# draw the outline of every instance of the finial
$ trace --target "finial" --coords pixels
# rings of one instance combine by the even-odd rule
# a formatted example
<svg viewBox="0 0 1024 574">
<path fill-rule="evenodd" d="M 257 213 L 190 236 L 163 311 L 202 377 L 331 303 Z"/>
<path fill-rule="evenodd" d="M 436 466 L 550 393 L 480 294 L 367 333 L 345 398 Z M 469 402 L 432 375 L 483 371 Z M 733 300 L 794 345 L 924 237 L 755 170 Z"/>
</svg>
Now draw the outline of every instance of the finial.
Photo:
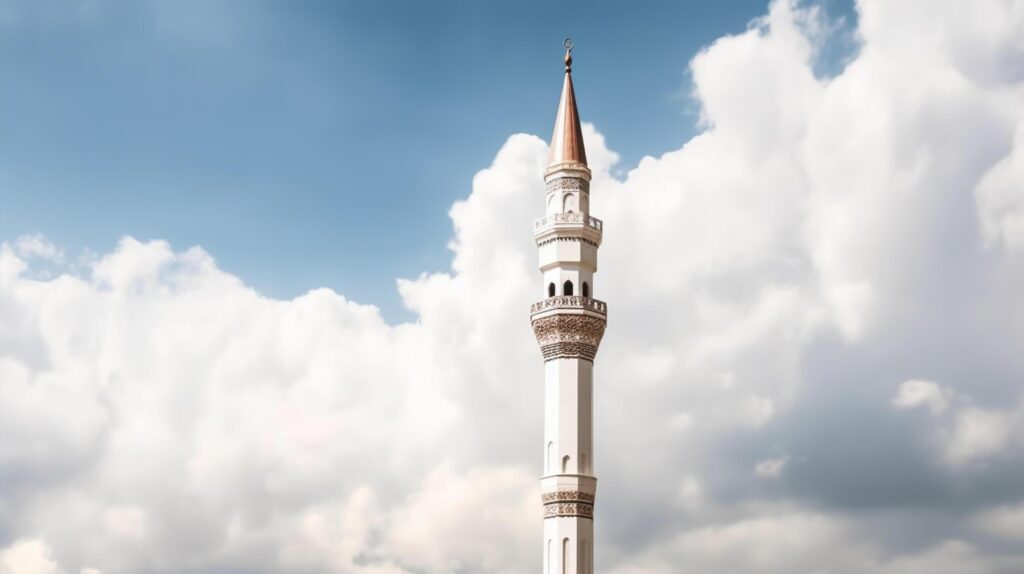
<svg viewBox="0 0 1024 574">
<path fill-rule="evenodd" d="M 586 166 L 586 156 L 584 148 L 582 132 L 575 98 L 571 71 L 572 57 L 571 53 L 574 44 L 572 39 L 566 38 L 563 43 L 565 50 L 565 72 L 563 76 L 563 86 L 553 134 L 549 150 L 549 167 L 569 164 Z"/>
</svg>

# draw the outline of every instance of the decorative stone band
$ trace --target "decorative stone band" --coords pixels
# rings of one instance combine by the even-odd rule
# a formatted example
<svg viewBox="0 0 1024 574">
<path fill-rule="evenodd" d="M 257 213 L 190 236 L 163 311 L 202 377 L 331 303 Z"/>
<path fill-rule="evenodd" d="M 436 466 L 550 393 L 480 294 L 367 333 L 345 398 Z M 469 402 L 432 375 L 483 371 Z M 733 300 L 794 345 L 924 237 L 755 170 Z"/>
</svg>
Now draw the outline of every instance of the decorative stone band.
<svg viewBox="0 0 1024 574">
<path fill-rule="evenodd" d="M 541 495 L 544 506 L 544 518 L 567 517 L 579 517 L 593 519 L 593 507 L 595 498 L 594 494 L 578 491 L 557 491 Z"/>
<path fill-rule="evenodd" d="M 571 517 L 577 517 L 589 519 L 593 520 L 593 506 L 588 504 L 576 503 L 559 503 L 544 506 L 544 518 Z"/>
<path fill-rule="evenodd" d="M 589 181 L 580 177 L 559 177 L 548 180 L 545 184 L 545 193 L 560 192 L 566 191 L 571 192 L 584 192 L 589 193 Z"/>
<path fill-rule="evenodd" d="M 594 312 L 603 315 L 607 315 L 607 304 L 602 301 L 582 296 L 554 296 L 539 301 L 531 305 L 531 315 L 539 313 L 544 311 L 558 309 L 576 309 Z"/>
<path fill-rule="evenodd" d="M 542 494 L 542 502 L 546 505 L 558 502 L 580 502 L 593 505 L 595 501 L 595 494 L 584 492 L 577 490 L 561 490 Z"/>
<path fill-rule="evenodd" d="M 561 163 L 550 165 L 545 169 L 544 174 L 545 181 L 561 177 L 572 177 L 581 178 L 589 181 L 592 175 L 591 171 L 587 165 L 579 162 L 561 162 Z"/>
<path fill-rule="evenodd" d="M 534 220 L 534 228 L 535 232 L 543 228 L 560 224 L 576 224 L 591 228 L 600 231 L 603 229 L 603 222 L 599 219 L 584 213 L 576 212 L 569 212 L 567 213 L 556 213 Z"/>
<path fill-rule="evenodd" d="M 581 242 L 596 247 L 600 247 L 597 243 L 588 239 L 580 237 L 552 237 L 552 238 L 537 242 L 537 246 L 540 247 L 557 241 L 570 242 Z"/>
<path fill-rule="evenodd" d="M 563 358 L 579 358 L 593 362 L 605 329 L 606 321 L 605 317 L 586 314 L 555 313 L 533 319 L 532 326 L 545 361 Z"/>
</svg>

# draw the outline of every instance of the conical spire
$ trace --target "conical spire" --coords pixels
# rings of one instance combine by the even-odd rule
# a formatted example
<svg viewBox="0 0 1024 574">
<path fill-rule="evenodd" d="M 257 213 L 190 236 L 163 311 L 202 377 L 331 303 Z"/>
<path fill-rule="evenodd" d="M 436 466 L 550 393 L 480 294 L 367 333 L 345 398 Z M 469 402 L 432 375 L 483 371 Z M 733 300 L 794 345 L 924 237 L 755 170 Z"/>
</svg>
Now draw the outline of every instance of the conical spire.
<svg viewBox="0 0 1024 574">
<path fill-rule="evenodd" d="M 549 151 L 549 167 L 561 164 L 570 163 L 586 165 L 587 161 L 573 86 L 571 72 L 572 59 L 571 52 L 573 45 L 571 39 L 566 39 L 564 45 L 566 49 L 565 58 L 565 71 L 564 82 Z"/>
</svg>

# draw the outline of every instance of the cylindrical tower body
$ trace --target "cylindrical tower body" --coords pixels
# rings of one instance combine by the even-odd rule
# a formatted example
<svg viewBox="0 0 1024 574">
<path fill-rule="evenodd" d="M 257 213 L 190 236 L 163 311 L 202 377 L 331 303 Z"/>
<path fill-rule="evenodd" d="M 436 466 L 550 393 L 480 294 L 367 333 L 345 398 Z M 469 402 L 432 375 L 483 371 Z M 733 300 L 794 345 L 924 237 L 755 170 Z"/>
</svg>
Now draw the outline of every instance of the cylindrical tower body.
<svg viewBox="0 0 1024 574">
<path fill-rule="evenodd" d="M 534 235 L 539 251 L 539 263 L 543 278 L 543 298 L 531 307 L 531 322 L 545 361 L 545 416 L 543 477 L 541 481 L 544 513 L 543 574 L 592 574 L 594 543 L 593 513 L 596 491 L 594 470 L 593 411 L 593 362 L 605 329 L 607 309 L 604 303 L 594 298 L 594 275 L 597 270 L 597 252 L 602 236 L 602 222 L 589 215 L 589 195 L 590 171 L 587 165 L 570 73 L 571 58 L 567 52 L 565 81 L 552 141 L 549 165 L 545 172 L 546 216 L 534 222 Z"/>
</svg>

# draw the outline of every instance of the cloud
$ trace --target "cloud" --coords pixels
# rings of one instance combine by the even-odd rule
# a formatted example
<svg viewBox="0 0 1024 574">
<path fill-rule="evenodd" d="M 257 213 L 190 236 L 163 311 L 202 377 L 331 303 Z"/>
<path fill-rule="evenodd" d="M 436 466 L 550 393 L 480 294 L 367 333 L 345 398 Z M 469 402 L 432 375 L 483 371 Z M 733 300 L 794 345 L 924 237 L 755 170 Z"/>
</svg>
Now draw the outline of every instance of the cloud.
<svg viewBox="0 0 1024 574">
<path fill-rule="evenodd" d="M 900 409 L 911 409 L 923 405 L 927 406 L 932 415 L 940 415 L 945 412 L 949 404 L 949 392 L 941 388 L 933 381 L 919 380 L 910 380 L 901 384 L 898 393 L 891 402 L 894 407 Z"/>
<path fill-rule="evenodd" d="M 1018 129 L 1015 138 L 1013 152 L 989 169 L 978 184 L 974 191 L 978 207 L 979 216 L 987 242 L 991 245 L 1000 245 L 1011 251 L 1024 251 L 1024 192 L 1020 191 L 1024 188 L 1024 130 Z"/>
<path fill-rule="evenodd" d="M 63 571 L 51 560 L 50 550 L 45 543 L 39 540 L 18 540 L 0 552 L 0 574 L 59 574 Z"/>
<path fill-rule="evenodd" d="M 982 511 L 977 514 L 974 519 L 975 524 L 981 529 L 1002 538 L 1013 541 L 1024 540 L 1024 504 L 1013 506 L 1002 506 Z"/>
<path fill-rule="evenodd" d="M 19 256 L 23 258 L 38 258 L 46 260 L 52 260 L 59 263 L 63 257 L 63 251 L 42 235 L 37 234 L 35 235 L 25 235 L 18 237 L 15 243 L 15 249 Z"/>
<path fill-rule="evenodd" d="M 766 478 L 777 478 L 782 472 L 788 462 L 788 457 L 782 457 L 780 458 L 771 458 L 760 461 L 755 465 L 754 470 L 755 475 Z"/>
<path fill-rule="evenodd" d="M 1015 520 L 989 511 L 1021 504 L 1019 383 L 1024 372 L 1023 270 L 1015 228 L 1019 173 L 1024 12 L 1010 2 L 948 3 L 923 11 L 913 5 L 868 0 L 859 5 L 860 52 L 833 78 L 815 76 L 815 60 L 830 27 L 820 11 L 779 1 L 746 31 L 718 40 L 692 58 L 694 90 L 706 130 L 675 151 L 645 159 L 618 179 L 617 157 L 592 124 L 584 127 L 594 171 L 592 211 L 606 222 L 594 295 L 610 303 L 609 328 L 596 364 L 598 562 L 608 572 L 1020 572 L 1023 558 L 999 529 Z M 0 546 L 57 571 L 148 572 L 522 572 L 539 561 L 542 365 L 527 319 L 528 305 L 542 295 L 529 222 L 540 213 L 546 144 L 537 136 L 512 135 L 452 209 L 452 270 L 398 281 L 397 288 L 417 321 L 390 326 L 373 307 L 321 288 L 287 301 L 267 298 L 219 267 L 210 252 L 129 238 L 87 265 L 46 277 L 34 273 L 42 262 L 16 240 L 0 251 Z M 933 417 L 904 412 L 922 405 Z"/>
<path fill-rule="evenodd" d="M 1007 409 L 983 408 L 974 405 L 969 395 L 954 393 L 932 381 L 910 380 L 900 385 L 897 395 L 890 402 L 895 409 L 906 410 L 926 406 L 933 417 L 940 417 L 948 412 L 951 401 L 959 403 L 949 416 L 936 421 L 937 437 L 943 446 L 947 462 L 956 465 L 961 465 L 977 459 L 986 459 L 994 456 L 1014 454 L 1024 443 L 1024 402 L 1016 407 Z"/>
<path fill-rule="evenodd" d="M 1019 449 L 1024 443 L 1024 407 L 1009 411 L 968 407 L 958 411 L 947 447 L 947 457 L 954 463 L 964 463 L 975 459 L 1010 453 Z"/>
</svg>

